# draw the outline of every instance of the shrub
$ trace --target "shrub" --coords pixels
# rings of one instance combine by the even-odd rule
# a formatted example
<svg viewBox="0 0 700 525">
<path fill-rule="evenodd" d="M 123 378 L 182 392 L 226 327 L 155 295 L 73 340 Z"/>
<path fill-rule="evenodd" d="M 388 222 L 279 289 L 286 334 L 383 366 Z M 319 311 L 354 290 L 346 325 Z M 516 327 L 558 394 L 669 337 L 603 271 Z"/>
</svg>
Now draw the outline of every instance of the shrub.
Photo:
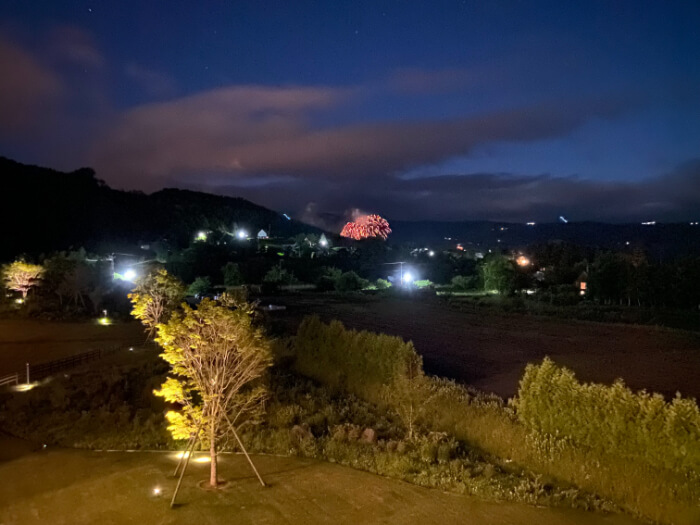
<svg viewBox="0 0 700 525">
<path fill-rule="evenodd" d="M 346 329 L 340 321 L 333 321 L 329 324 L 323 324 L 317 316 L 304 318 L 299 328 L 293 344 L 296 370 L 306 376 L 319 381 L 337 390 L 342 390 L 362 397 L 372 402 L 381 402 L 385 385 L 391 384 L 399 377 L 405 376 L 407 368 L 415 359 L 419 359 L 412 344 L 404 342 L 401 338 Z"/>
<path fill-rule="evenodd" d="M 382 290 L 390 288 L 393 285 L 389 281 L 384 279 L 378 278 L 375 283 L 375 285 L 378 290 Z"/>
<path fill-rule="evenodd" d="M 548 358 L 539 365 L 528 365 L 522 379 L 515 404 L 519 421 L 529 429 L 545 435 L 564 436 L 576 443 L 601 452 L 606 452 L 680 472 L 693 471 L 700 474 L 700 410 L 693 400 L 677 397 L 667 403 L 661 395 L 644 392 L 634 393 L 619 379 L 612 386 L 578 383 L 572 371 L 556 365 Z"/>
<path fill-rule="evenodd" d="M 350 271 L 344 273 L 335 280 L 335 289 L 339 292 L 346 292 L 362 290 L 364 288 L 368 285 L 368 281 L 360 277 L 354 271 Z"/>
<path fill-rule="evenodd" d="M 445 433 L 472 447 L 504 460 L 506 464 L 523 467 L 607 498 L 637 515 L 666 524 L 692 524 L 700 522 L 700 476 L 696 470 L 671 470 L 665 465 L 696 465 L 697 437 L 697 406 L 689 400 L 675 401 L 662 410 L 657 397 L 642 395 L 643 401 L 633 399 L 622 386 L 604 387 L 611 389 L 610 399 L 601 399 L 599 407 L 607 406 L 607 411 L 582 407 L 574 422 L 564 426 L 560 421 L 578 402 L 576 397 L 559 394 L 553 397 L 548 394 L 562 387 L 557 381 L 548 386 L 547 374 L 542 374 L 539 393 L 534 391 L 532 366 L 522 384 L 525 401 L 517 400 L 508 406 L 498 397 L 485 395 L 444 379 L 424 378 L 419 387 L 407 389 L 408 395 L 396 387 L 402 382 L 412 382 L 405 366 L 416 353 L 411 345 L 396 337 L 346 330 L 337 320 L 326 326 L 316 318 L 307 318 L 301 325 L 295 343 L 297 371 L 339 390 L 345 390 L 399 414 L 407 425 L 406 415 L 411 409 L 411 396 L 419 397 L 421 403 L 413 406 L 413 417 L 417 426 L 430 431 Z M 634 434 L 633 425 L 628 420 L 641 405 L 645 406 L 641 424 L 657 430 L 647 436 Z M 656 447 L 651 463 L 642 459 L 642 448 L 653 436 L 671 441 Z M 525 500 L 542 489 L 538 480 L 513 489 Z M 628 430 L 596 440 L 595 432 L 604 433 L 617 424 Z M 425 445 L 425 457 L 440 457 L 441 452 Z M 621 451 L 604 448 L 611 443 L 621 446 Z M 623 445 L 624 436 L 632 436 L 633 444 Z M 664 412 L 663 425 L 656 416 Z M 523 409 L 522 416 L 515 411 L 514 406 Z M 574 437 L 564 435 L 563 427 Z M 421 483 L 411 476 L 411 481 Z"/>
</svg>

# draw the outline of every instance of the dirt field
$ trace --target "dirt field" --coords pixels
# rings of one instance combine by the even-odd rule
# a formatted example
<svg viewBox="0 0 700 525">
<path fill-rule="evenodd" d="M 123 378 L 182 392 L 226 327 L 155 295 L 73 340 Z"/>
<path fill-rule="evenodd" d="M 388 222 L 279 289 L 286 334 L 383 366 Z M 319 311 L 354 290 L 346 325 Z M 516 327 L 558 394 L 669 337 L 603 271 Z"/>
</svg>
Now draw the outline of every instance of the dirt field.
<svg viewBox="0 0 700 525">
<path fill-rule="evenodd" d="M 145 339 L 143 329 L 139 323 L 119 323 L 107 326 L 103 326 L 96 323 L 63 323 L 26 320 L 0 320 L 0 376 L 17 371 L 23 372 L 27 362 L 33 365 L 98 348 L 106 348 L 116 344 L 129 343 Z"/>
<path fill-rule="evenodd" d="M 171 476 L 176 460 L 168 453 L 108 453 L 57 450 L 37 453 L 0 464 L 0 479 L 13 481 L 0 485 L 0 521 L 3 525 L 58 524 L 199 524 L 351 524 L 508 525 L 631 525 L 638 523 L 624 515 L 605 516 L 581 511 L 540 508 L 517 504 L 490 503 L 473 498 L 419 487 L 332 464 L 303 459 L 260 456 L 253 458 L 270 487 L 262 488 L 241 456 L 222 456 L 219 474 L 230 482 L 228 487 L 218 492 L 203 491 L 196 486 L 198 482 L 207 478 L 208 465 L 191 463 L 178 498 L 179 506 L 172 511 L 168 507 L 176 482 Z M 161 488 L 160 496 L 152 494 L 155 487 Z"/>
<path fill-rule="evenodd" d="M 639 326 L 585 322 L 513 314 L 507 315 L 459 312 L 451 309 L 438 299 L 418 300 L 374 299 L 348 301 L 318 294 L 305 296 L 266 298 L 266 302 L 286 305 L 288 310 L 272 314 L 291 329 L 305 314 L 316 313 L 326 320 L 339 319 L 348 327 L 383 332 L 411 340 L 424 359 L 425 368 L 429 373 L 452 378 L 505 397 L 513 396 L 526 363 L 539 361 L 546 356 L 574 370 L 581 380 L 609 383 L 620 377 L 633 389 L 646 389 L 672 396 L 679 390 L 684 396 L 700 398 L 700 334 Z"/>
</svg>

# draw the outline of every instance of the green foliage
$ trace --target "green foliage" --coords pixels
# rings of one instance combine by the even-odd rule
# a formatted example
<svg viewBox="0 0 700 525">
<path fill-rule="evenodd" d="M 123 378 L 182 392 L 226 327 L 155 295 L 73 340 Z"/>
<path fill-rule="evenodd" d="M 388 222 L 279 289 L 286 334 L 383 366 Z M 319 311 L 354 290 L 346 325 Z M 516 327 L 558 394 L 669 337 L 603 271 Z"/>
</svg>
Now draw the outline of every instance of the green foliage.
<svg viewBox="0 0 700 525">
<path fill-rule="evenodd" d="M 497 255 L 485 258 L 480 267 L 480 270 L 484 285 L 484 291 L 490 291 L 494 290 L 501 294 L 508 294 L 514 292 L 515 278 L 515 270 L 512 261 L 503 256 Z"/>
<path fill-rule="evenodd" d="M 370 401 L 381 402 L 386 385 L 390 385 L 399 377 L 405 375 L 408 366 L 418 357 L 411 343 L 405 343 L 401 338 L 380 334 L 348 330 L 339 321 L 323 324 L 317 316 L 304 318 L 299 328 L 293 344 L 295 359 L 295 368 L 304 375 L 322 382 L 332 388 L 349 392 L 364 397 Z"/>
<path fill-rule="evenodd" d="M 293 273 L 284 268 L 281 262 L 271 268 L 263 278 L 263 282 L 273 285 L 290 285 L 296 283 L 297 280 Z"/>
<path fill-rule="evenodd" d="M 454 290 L 459 291 L 463 291 L 472 290 L 476 288 L 476 276 L 465 276 L 459 275 L 452 278 L 451 282 L 451 286 Z"/>
<path fill-rule="evenodd" d="M 199 276 L 188 286 L 188 294 L 196 297 L 200 297 L 208 293 L 211 288 L 211 280 L 207 277 L 203 277 Z"/>
<path fill-rule="evenodd" d="M 362 278 L 353 271 L 342 273 L 335 281 L 335 290 L 339 292 L 346 292 L 362 290 L 364 288 L 368 285 L 368 281 Z"/>
<path fill-rule="evenodd" d="M 239 286 L 243 284 L 243 279 L 242 275 L 240 271 L 239 265 L 233 262 L 228 262 L 222 268 L 223 277 L 225 286 L 230 287 Z"/>
<path fill-rule="evenodd" d="M 656 465 L 677 464 L 697 455 L 696 436 L 697 407 L 686 400 L 675 402 L 677 406 L 664 422 L 667 434 L 680 447 L 678 451 L 658 454 L 664 461 L 653 464 L 634 455 L 578 443 L 562 433 L 547 434 L 535 431 L 519 420 L 512 406 L 506 406 L 500 398 L 483 395 L 450 381 L 433 378 L 413 382 L 404 364 L 414 355 L 413 347 L 399 339 L 380 334 L 348 331 L 337 321 L 325 326 L 316 318 L 307 318 L 301 325 L 294 346 L 296 357 L 295 367 L 301 373 L 332 387 L 336 391 L 345 391 L 396 412 L 408 428 L 407 420 L 413 418 L 416 428 L 444 433 L 492 455 L 545 476 L 573 484 L 582 490 L 598 494 L 640 516 L 667 524 L 693 524 L 699 521 L 700 477 L 695 470 L 675 471 Z M 620 418 L 601 409 L 577 418 L 578 432 L 585 436 L 592 436 L 597 432 L 608 432 Z M 570 411 L 576 410 L 575 400 L 563 397 L 561 406 L 545 400 L 546 413 L 555 424 Z M 646 416 L 649 424 L 659 424 L 653 416 L 659 409 L 659 400 L 650 395 Z M 635 411 L 638 405 L 623 403 L 623 420 Z M 627 403 L 630 397 L 616 388 L 616 394 Z M 649 441 L 648 437 L 633 436 L 640 445 Z M 598 443 L 618 443 L 604 436 Z M 412 399 L 420 402 L 411 411 Z M 655 450 L 663 450 L 667 445 L 659 445 Z M 433 451 L 425 451 L 430 458 Z"/>
<path fill-rule="evenodd" d="M 375 283 L 375 285 L 378 290 L 382 290 L 390 288 L 392 285 L 390 281 L 380 278 L 378 278 Z"/>
<path fill-rule="evenodd" d="M 412 283 L 415 287 L 420 289 L 425 288 L 429 288 L 433 286 L 433 284 L 430 280 L 425 279 L 421 280 L 417 280 Z"/>
<path fill-rule="evenodd" d="M 56 376 L 50 381 L 28 392 L 17 393 L 10 397 L 6 396 L 0 406 L 0 426 L 6 431 L 34 442 L 68 447 L 104 449 L 172 449 L 175 445 L 163 424 L 164 403 L 151 395 L 152 388 L 161 381 L 166 368 L 162 362 L 154 359 L 138 360 L 127 365 L 115 364 L 99 367 L 91 366 L 82 371 L 72 372 L 70 377 Z M 130 353 L 132 360 L 137 355 L 147 355 Z"/>
<path fill-rule="evenodd" d="M 648 463 L 653 466 L 683 472 L 694 472 L 700 476 L 700 410 L 694 400 L 677 397 L 667 403 L 661 395 L 644 392 L 634 393 L 619 380 L 611 386 L 578 383 L 572 371 L 556 365 L 548 358 L 539 365 L 528 365 L 521 381 L 517 399 L 515 404 L 519 421 L 529 429 L 542 434 L 570 439 L 575 443 L 599 451 Z"/>
</svg>

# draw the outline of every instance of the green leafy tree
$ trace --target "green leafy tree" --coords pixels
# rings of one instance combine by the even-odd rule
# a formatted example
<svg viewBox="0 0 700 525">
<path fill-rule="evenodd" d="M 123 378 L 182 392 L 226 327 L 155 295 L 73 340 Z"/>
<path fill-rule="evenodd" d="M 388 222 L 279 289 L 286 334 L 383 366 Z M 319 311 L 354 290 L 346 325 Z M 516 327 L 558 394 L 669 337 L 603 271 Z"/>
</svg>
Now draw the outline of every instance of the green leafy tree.
<svg viewBox="0 0 700 525">
<path fill-rule="evenodd" d="M 203 296 L 210 291 L 211 287 L 211 282 L 209 277 L 203 277 L 199 276 L 192 282 L 188 288 L 188 293 L 197 297 Z"/>
<path fill-rule="evenodd" d="M 292 284 L 296 282 L 296 279 L 293 273 L 283 268 L 281 262 L 271 268 L 267 273 L 263 279 L 263 282 L 275 285 Z"/>
<path fill-rule="evenodd" d="M 221 268 L 223 275 L 224 281 L 224 285 L 229 287 L 238 286 L 243 284 L 243 280 L 242 275 L 240 271 L 239 265 L 233 262 L 228 262 Z"/>
<path fill-rule="evenodd" d="M 349 271 L 342 274 L 335 282 L 335 287 L 336 291 L 342 292 L 355 291 L 360 290 L 368 286 L 368 281 L 362 278 L 353 271 Z"/>
<path fill-rule="evenodd" d="M 44 267 L 40 265 L 32 264 L 19 260 L 5 266 L 3 273 L 3 278 L 7 289 L 21 293 L 24 300 L 32 288 L 38 285 L 44 272 Z"/>
<path fill-rule="evenodd" d="M 187 439 L 200 429 L 200 439 L 208 442 L 211 462 L 210 485 L 215 488 L 218 484 L 217 469 L 217 443 L 241 424 L 257 422 L 261 416 L 267 391 L 261 378 L 272 361 L 270 344 L 260 329 L 254 326 L 252 320 L 253 306 L 238 301 L 236 310 L 205 298 L 196 310 L 184 305 L 182 312 L 175 312 L 167 323 L 158 325 L 157 343 L 165 350 L 160 356 L 170 364 L 172 374 L 155 393 L 169 402 L 179 404 L 182 410 L 167 412 L 166 417 L 170 424 L 168 428 L 175 439 Z"/>
<path fill-rule="evenodd" d="M 150 337 L 155 333 L 157 324 L 165 321 L 183 299 L 185 295 L 185 287 L 176 277 L 169 275 L 166 270 L 161 269 L 156 272 L 148 274 L 145 278 L 138 281 L 136 286 L 128 296 L 133 306 L 131 314 L 146 326 Z"/>
<path fill-rule="evenodd" d="M 515 282 L 515 272 L 512 261 L 503 256 L 497 255 L 485 259 L 482 264 L 480 269 L 484 284 L 484 291 L 496 290 L 501 294 L 513 293 Z"/>
</svg>

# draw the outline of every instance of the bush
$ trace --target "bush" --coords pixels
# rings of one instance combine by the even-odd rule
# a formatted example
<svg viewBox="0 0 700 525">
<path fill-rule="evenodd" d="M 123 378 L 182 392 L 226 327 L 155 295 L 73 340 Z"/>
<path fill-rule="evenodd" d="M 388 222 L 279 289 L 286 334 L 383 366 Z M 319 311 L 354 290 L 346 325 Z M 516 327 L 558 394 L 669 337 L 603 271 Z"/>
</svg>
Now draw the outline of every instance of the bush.
<svg viewBox="0 0 700 525">
<path fill-rule="evenodd" d="M 189 285 L 188 290 L 188 294 L 193 296 L 198 297 L 202 296 L 208 293 L 211 288 L 211 282 L 209 277 L 203 277 L 199 276 Z"/>
<path fill-rule="evenodd" d="M 393 285 L 389 281 L 384 279 L 378 278 L 375 283 L 375 285 L 378 290 L 382 290 L 390 288 Z"/>
<path fill-rule="evenodd" d="M 317 316 L 304 318 L 299 328 L 293 344 L 296 370 L 303 375 L 319 381 L 337 390 L 345 391 L 362 397 L 372 402 L 380 402 L 383 395 L 383 388 L 406 374 L 407 368 L 412 361 L 418 358 L 412 343 L 405 343 L 401 338 L 380 334 L 345 329 L 341 322 L 333 321 L 329 324 L 323 324 Z"/>
<path fill-rule="evenodd" d="M 696 470 L 697 446 L 697 406 L 689 400 L 676 401 L 662 410 L 656 397 L 643 395 L 643 401 L 633 399 L 634 395 L 620 390 L 620 386 L 608 387 L 613 393 L 597 407 L 607 406 L 607 410 L 593 410 L 589 407 L 574 408 L 578 398 L 567 394 L 548 395 L 563 387 L 557 380 L 549 386 L 544 373 L 539 392 L 535 392 L 532 366 L 522 387 L 525 401 L 517 400 L 509 407 L 497 396 L 486 396 L 447 380 L 427 378 L 415 385 L 407 372 L 415 352 L 411 344 L 395 337 L 347 330 L 337 320 L 326 326 L 316 318 L 308 318 L 301 324 L 295 345 L 297 371 L 339 390 L 344 390 L 399 414 L 406 424 L 408 411 L 418 427 L 427 431 L 442 432 L 468 445 L 511 463 L 603 496 L 637 515 L 666 524 L 693 524 L 699 522 L 700 476 Z M 637 436 L 629 420 L 643 404 L 649 428 L 665 429 Z M 671 441 L 655 446 L 651 463 L 643 458 L 642 449 L 654 436 Z M 599 433 L 606 434 L 615 424 L 627 429 L 610 436 L 594 437 Z M 581 410 L 566 426 L 561 422 L 569 411 Z M 594 403 L 600 389 L 583 401 Z M 668 465 L 689 467 L 682 471 L 664 468 Z M 429 447 L 423 452 L 432 459 L 434 451 Z M 631 436 L 633 444 L 622 444 L 626 436 Z M 539 490 L 527 484 L 523 491 Z M 664 412 L 663 423 L 654 416 Z M 621 449 L 604 449 L 611 443 Z M 397 388 L 402 382 L 409 385 L 406 389 Z M 520 407 L 524 414 L 517 413 L 514 407 Z"/>
<path fill-rule="evenodd" d="M 660 394 L 634 393 L 619 380 L 611 386 L 578 383 L 572 371 L 556 365 L 548 358 L 541 365 L 528 365 L 521 381 L 515 405 L 519 421 L 529 429 L 545 435 L 567 437 L 577 444 L 639 461 L 647 462 L 653 466 L 677 471 L 700 473 L 700 410 L 694 401 L 677 396 L 669 404 Z"/>
<path fill-rule="evenodd" d="M 335 287 L 336 291 L 341 292 L 360 291 L 368 285 L 368 281 L 360 277 L 353 271 L 343 273 L 339 278 L 335 279 Z"/>
<path fill-rule="evenodd" d="M 451 286 L 453 290 L 458 291 L 463 291 L 472 290 L 476 288 L 476 278 L 472 276 L 465 276 L 459 275 L 452 278 L 451 282 Z"/>
</svg>

